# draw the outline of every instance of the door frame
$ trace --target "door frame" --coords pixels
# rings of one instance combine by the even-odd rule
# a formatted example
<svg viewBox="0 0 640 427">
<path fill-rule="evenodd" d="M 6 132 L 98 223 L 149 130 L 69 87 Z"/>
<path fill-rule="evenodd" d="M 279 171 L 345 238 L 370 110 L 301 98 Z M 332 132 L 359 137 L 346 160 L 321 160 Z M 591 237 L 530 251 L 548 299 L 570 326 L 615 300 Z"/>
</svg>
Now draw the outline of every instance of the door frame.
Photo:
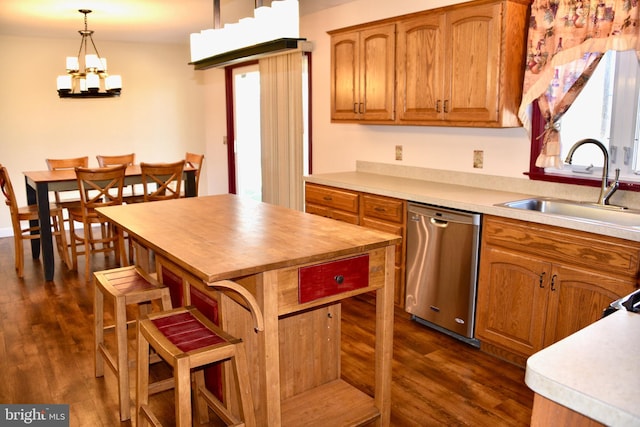
<svg viewBox="0 0 640 427">
<path fill-rule="evenodd" d="M 226 112 L 227 158 L 228 178 L 228 190 L 230 194 L 237 194 L 236 179 L 237 175 L 235 165 L 235 117 L 233 105 L 234 92 L 233 77 L 233 69 L 258 64 L 258 60 L 235 64 L 225 67 L 225 90 Z M 311 52 L 302 52 L 307 57 L 308 113 L 307 121 L 308 143 L 308 173 L 312 175 L 312 146 L 312 104 L 312 57 Z"/>
</svg>

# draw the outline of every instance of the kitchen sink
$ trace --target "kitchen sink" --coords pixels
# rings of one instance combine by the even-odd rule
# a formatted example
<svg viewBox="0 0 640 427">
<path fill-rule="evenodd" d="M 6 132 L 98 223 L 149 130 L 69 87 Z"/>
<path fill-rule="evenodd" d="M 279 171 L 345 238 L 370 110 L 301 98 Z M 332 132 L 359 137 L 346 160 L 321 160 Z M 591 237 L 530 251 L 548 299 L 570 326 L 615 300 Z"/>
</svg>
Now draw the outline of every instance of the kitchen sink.
<svg viewBox="0 0 640 427">
<path fill-rule="evenodd" d="M 618 206 L 608 205 L 599 205 L 594 203 L 590 203 L 550 198 L 529 198 L 526 199 L 497 204 L 499 206 L 548 214 L 562 216 L 585 221 L 592 222 L 629 227 L 640 227 L 640 210 L 633 210 Z"/>
</svg>

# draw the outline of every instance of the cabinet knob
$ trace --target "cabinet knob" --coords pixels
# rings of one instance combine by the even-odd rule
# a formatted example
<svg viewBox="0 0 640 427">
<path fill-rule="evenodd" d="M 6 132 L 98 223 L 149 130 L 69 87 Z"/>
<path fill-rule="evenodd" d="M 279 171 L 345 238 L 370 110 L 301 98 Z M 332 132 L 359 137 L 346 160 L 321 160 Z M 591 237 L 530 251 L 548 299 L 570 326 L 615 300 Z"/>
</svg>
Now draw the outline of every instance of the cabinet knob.
<svg viewBox="0 0 640 427">
<path fill-rule="evenodd" d="M 335 275 L 334 278 L 335 282 L 340 285 L 341 284 L 344 282 L 344 276 L 342 275 Z"/>
</svg>

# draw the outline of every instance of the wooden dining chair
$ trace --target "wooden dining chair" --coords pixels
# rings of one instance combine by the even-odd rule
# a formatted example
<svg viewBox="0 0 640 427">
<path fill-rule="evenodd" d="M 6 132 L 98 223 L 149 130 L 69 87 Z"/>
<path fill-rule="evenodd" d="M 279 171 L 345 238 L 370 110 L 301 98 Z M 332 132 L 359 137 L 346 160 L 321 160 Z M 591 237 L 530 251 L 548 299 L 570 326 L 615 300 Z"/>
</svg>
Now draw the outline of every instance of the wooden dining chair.
<svg viewBox="0 0 640 427">
<path fill-rule="evenodd" d="M 83 157 L 59 159 L 45 159 L 49 171 L 68 170 L 72 170 L 76 167 L 88 167 L 88 156 Z M 65 223 L 69 222 L 68 208 L 80 206 L 80 199 L 77 190 L 72 190 L 70 191 L 54 191 L 55 200 L 55 204 L 59 207 L 63 209 L 63 215 L 66 210 L 68 215 L 65 215 Z M 68 228 L 70 227 L 61 227 L 61 229 Z"/>
<path fill-rule="evenodd" d="M 145 202 L 165 200 L 179 198 L 180 194 L 185 160 L 172 163 L 141 163 L 141 178 L 144 191 L 143 196 Z"/>
<path fill-rule="evenodd" d="M 185 158 L 185 166 L 192 167 L 196 169 L 195 176 L 195 190 L 196 196 L 199 195 L 199 185 L 200 175 L 204 161 L 204 154 L 198 154 L 187 152 Z"/>
<path fill-rule="evenodd" d="M 6 200 L 6 204 L 9 206 L 13 229 L 15 253 L 15 266 L 18 277 L 21 278 L 24 276 L 24 241 L 36 239 L 40 239 L 40 226 L 30 226 L 26 228 L 22 228 L 22 222 L 29 221 L 35 221 L 39 219 L 37 205 L 31 205 L 23 207 L 18 206 L 13 187 L 7 170 L 4 166 L 0 165 L 0 185 Z M 63 227 L 63 216 L 62 209 L 54 204 L 51 204 L 50 208 L 51 216 L 51 223 L 46 225 L 52 227 L 52 232 L 56 239 L 56 243 L 59 255 L 66 265 L 71 268 L 66 238 Z"/>
<path fill-rule="evenodd" d="M 91 266 L 91 256 L 96 253 L 103 253 L 108 254 L 113 251 L 118 263 L 122 263 L 125 254 L 122 233 L 104 218 L 98 215 L 96 208 L 123 204 L 123 192 L 126 166 L 120 166 L 100 168 L 75 168 L 81 200 L 81 206 L 69 210 L 71 220 L 72 260 L 73 268 L 77 269 L 79 255 L 85 255 L 85 280 L 89 281 Z M 77 232 L 75 222 L 82 224 L 82 235 Z M 95 225 L 100 225 L 100 233 L 91 229 Z M 82 252 L 78 250 L 80 244 L 85 248 Z"/>
<path fill-rule="evenodd" d="M 66 170 L 72 170 L 76 167 L 88 167 L 88 155 L 83 157 L 60 159 L 45 159 L 49 171 Z M 61 207 L 66 208 L 70 206 L 78 206 L 80 202 L 79 196 L 76 195 L 77 191 L 73 190 L 68 192 L 54 191 L 55 199 L 56 204 Z M 75 198 L 63 198 L 61 193 L 72 193 L 73 191 Z"/>
<path fill-rule="evenodd" d="M 108 167 L 124 165 L 127 166 L 131 166 L 135 164 L 135 153 L 129 153 L 131 154 L 115 155 L 97 155 L 96 158 L 100 167 Z M 142 199 L 137 195 L 135 183 L 128 187 L 130 188 L 123 194 L 123 201 L 126 203 L 133 203 L 138 202 Z"/>
</svg>

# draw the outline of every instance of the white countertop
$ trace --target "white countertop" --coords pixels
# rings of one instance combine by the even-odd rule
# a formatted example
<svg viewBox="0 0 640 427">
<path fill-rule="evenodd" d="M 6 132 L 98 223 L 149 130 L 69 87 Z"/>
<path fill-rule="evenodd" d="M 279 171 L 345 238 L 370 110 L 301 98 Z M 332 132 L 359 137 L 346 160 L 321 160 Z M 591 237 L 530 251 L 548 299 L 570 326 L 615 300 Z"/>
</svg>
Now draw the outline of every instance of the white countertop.
<svg viewBox="0 0 640 427">
<path fill-rule="evenodd" d="M 528 359 L 525 377 L 526 384 L 535 392 L 551 400 L 608 426 L 640 426 L 640 376 L 638 372 L 640 365 L 640 314 L 623 311 L 618 311 L 613 314 L 536 353 Z"/>
<path fill-rule="evenodd" d="M 464 185 L 448 184 L 439 182 L 378 174 L 374 173 L 355 171 L 311 175 L 304 178 L 308 182 L 403 199 L 432 205 L 517 219 L 589 232 L 636 241 L 640 241 L 640 229 L 636 227 L 630 227 L 609 225 L 605 226 L 601 224 L 543 213 L 505 207 L 495 206 L 497 204 L 534 197 L 535 195 L 511 192 L 507 188 L 503 191 Z"/>
</svg>

